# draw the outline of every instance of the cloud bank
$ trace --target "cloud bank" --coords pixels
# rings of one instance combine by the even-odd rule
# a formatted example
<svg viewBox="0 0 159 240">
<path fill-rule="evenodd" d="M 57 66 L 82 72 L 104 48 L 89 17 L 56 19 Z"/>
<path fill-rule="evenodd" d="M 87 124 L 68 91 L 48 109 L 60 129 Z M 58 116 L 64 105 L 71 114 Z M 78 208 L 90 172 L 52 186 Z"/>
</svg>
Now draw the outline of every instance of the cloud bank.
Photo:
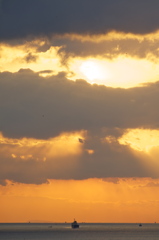
<svg viewBox="0 0 159 240">
<path fill-rule="evenodd" d="M 17 138 L 25 137 L 46 139 L 48 138 L 57 136 L 64 132 L 87 130 L 92 131 L 93 129 L 112 128 L 120 128 L 124 129 L 129 128 L 148 128 L 155 129 L 159 127 L 158 119 L 159 119 L 158 103 L 159 99 L 159 83 L 150 84 L 146 86 L 127 89 L 116 88 L 112 88 L 96 85 L 92 85 L 83 80 L 72 81 L 67 79 L 63 72 L 58 75 L 45 78 L 41 77 L 37 74 L 28 69 L 21 69 L 19 72 L 15 73 L 4 72 L 0 73 L 0 100 L 1 122 L 0 130 L 6 137 Z"/>
<path fill-rule="evenodd" d="M 158 14 L 159 2 L 156 0 L 150 0 L 140 1 L 136 0 L 132 1 L 122 0 L 82 0 L 78 1 L 70 0 L 66 1 L 60 0 L 29 0 L 25 1 L 17 0 L 1 0 L 0 5 L 0 33 L 1 31 L 0 39 L 3 40 L 21 38 L 29 36 L 49 36 L 53 34 L 78 33 L 81 34 L 98 34 L 105 33 L 112 30 L 142 34 L 152 32 L 157 30 L 159 26 L 159 18 Z"/>
<path fill-rule="evenodd" d="M 153 171 L 155 164 L 150 169 L 141 159 L 147 160 L 148 156 L 143 153 L 136 155 L 129 146 L 119 144 L 118 139 L 125 132 L 127 128 L 141 128 L 158 129 L 158 125 L 159 113 L 158 109 L 159 93 L 159 82 L 136 88 L 125 89 L 115 88 L 109 88 L 104 86 L 92 85 L 83 80 L 72 81 L 66 78 L 64 73 L 45 78 L 41 77 L 36 73 L 28 69 L 22 69 L 18 72 L 14 73 L 6 72 L 0 73 L 0 110 L 1 114 L 0 123 L 0 130 L 4 137 L 12 139 L 8 144 L 1 141 L 0 151 L 1 151 L 0 169 L 1 183 L 6 179 L 27 183 L 41 183 L 53 178 L 58 179 L 78 179 L 116 177 L 158 177 L 158 172 Z M 54 139 L 59 136 L 66 133 L 80 132 L 81 131 L 87 132 L 84 136 L 85 140 L 82 144 L 78 141 L 78 137 L 74 140 L 81 150 L 76 153 L 60 155 L 53 154 L 56 149 L 54 144 L 50 146 L 47 141 L 51 138 Z M 44 139 L 44 144 L 36 146 L 18 145 L 14 143 L 23 138 Z M 57 150 L 59 153 L 65 150 L 65 146 L 63 150 Z"/>
</svg>

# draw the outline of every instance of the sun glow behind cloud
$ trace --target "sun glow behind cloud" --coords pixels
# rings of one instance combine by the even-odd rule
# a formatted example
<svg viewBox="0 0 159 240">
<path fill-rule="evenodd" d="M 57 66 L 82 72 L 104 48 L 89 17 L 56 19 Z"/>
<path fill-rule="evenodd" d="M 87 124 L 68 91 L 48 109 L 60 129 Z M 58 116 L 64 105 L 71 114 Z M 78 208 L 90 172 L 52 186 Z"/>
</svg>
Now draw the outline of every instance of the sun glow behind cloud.
<svg viewBox="0 0 159 240">
<path fill-rule="evenodd" d="M 105 35 L 93 37 L 84 36 L 82 37 L 73 35 L 61 36 L 62 39 L 67 39 L 69 45 L 73 41 L 80 41 L 75 44 L 81 46 L 88 42 L 96 44 L 92 50 L 92 51 L 85 49 L 87 55 L 83 56 L 75 53 L 67 52 L 67 48 L 63 50 L 63 45 L 58 44 L 59 35 L 54 38 L 49 42 L 49 40 L 39 39 L 16 46 L 7 44 L 1 44 L 0 49 L 1 56 L 0 59 L 0 71 L 8 71 L 15 72 L 22 68 L 29 68 L 34 71 L 37 72 L 43 76 L 54 75 L 62 71 L 65 71 L 67 76 L 72 80 L 80 79 L 81 78 L 86 80 L 90 83 L 102 84 L 111 87 L 116 87 L 129 88 L 150 82 L 154 82 L 159 79 L 159 75 L 158 52 L 156 44 L 158 33 L 155 33 L 143 36 L 138 36 L 131 34 L 114 33 L 109 33 Z M 152 50 L 153 52 L 141 48 L 142 41 L 145 41 L 145 49 L 154 44 Z M 100 53 L 99 54 L 95 53 L 93 55 L 94 48 L 99 49 Z M 135 43 L 139 45 L 137 49 L 133 50 L 133 45 L 135 49 Z M 110 49 L 105 50 L 106 45 L 110 45 Z M 129 50 L 129 44 L 133 44 L 132 45 Z M 54 46 L 54 41 L 57 43 Z"/>
<path fill-rule="evenodd" d="M 99 58 L 93 59 L 91 58 L 87 60 L 81 59 L 76 59 L 72 62 L 74 62 L 71 66 L 72 71 L 76 73 L 73 78 L 81 78 L 85 79 L 90 83 L 102 84 L 111 87 L 118 87 L 127 88 L 134 87 L 147 82 L 153 82 L 159 80 L 159 68 L 158 63 L 155 63 L 148 60 L 131 58 L 130 56 L 122 56 L 122 55 L 118 57 L 111 60 L 107 59 L 97 59 Z"/>
<path fill-rule="evenodd" d="M 99 61 L 94 59 L 95 60 L 91 60 L 85 61 L 81 64 L 80 69 L 80 70 L 88 80 L 92 82 L 92 83 L 95 82 L 101 81 L 101 82 L 108 78 L 109 78 L 109 74 L 107 68 L 106 70 L 106 66 L 105 69 L 100 62 L 99 64 Z"/>
</svg>

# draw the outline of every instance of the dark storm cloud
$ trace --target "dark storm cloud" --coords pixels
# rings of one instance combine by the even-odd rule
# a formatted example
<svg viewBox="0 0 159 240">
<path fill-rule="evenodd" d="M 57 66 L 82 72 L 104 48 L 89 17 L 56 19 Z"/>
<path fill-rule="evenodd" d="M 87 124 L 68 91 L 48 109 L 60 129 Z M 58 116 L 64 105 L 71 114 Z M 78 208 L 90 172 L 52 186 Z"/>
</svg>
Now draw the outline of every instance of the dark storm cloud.
<svg viewBox="0 0 159 240">
<path fill-rule="evenodd" d="M 159 112 L 158 108 L 159 96 L 159 83 L 150 84 L 150 85 L 131 89 L 109 88 L 104 86 L 92 85 L 83 80 L 78 80 L 75 82 L 67 79 L 63 73 L 56 76 L 49 77 L 45 79 L 30 70 L 23 70 L 23 69 L 16 73 L 12 73 L 6 72 L 0 73 L 0 111 L 1 115 L 0 120 L 0 130 L 5 136 L 13 138 L 30 137 L 45 139 L 56 136 L 63 132 L 77 131 L 82 130 L 90 130 L 106 128 L 119 128 L 123 129 L 130 128 L 137 128 L 141 127 L 154 129 L 159 127 Z"/>
<path fill-rule="evenodd" d="M 0 5 L 0 39 L 2 40 L 20 38 L 28 36 L 34 36 L 70 33 L 95 33 L 93 34 L 104 33 L 113 30 L 137 33 L 146 33 L 154 31 L 159 28 L 159 17 L 158 12 L 159 4 L 158 0 L 148 0 L 142 1 L 136 0 L 132 1 L 122 0 L 76 0 L 78 1 L 70 0 L 66 1 L 62 0 L 1 0 Z"/>
</svg>

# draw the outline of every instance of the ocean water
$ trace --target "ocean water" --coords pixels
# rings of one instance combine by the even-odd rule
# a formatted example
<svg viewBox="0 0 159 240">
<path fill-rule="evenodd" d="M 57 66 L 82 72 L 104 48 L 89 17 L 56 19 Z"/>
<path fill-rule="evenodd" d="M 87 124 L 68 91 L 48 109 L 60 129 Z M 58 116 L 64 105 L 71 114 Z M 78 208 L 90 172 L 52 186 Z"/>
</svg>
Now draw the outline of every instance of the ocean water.
<svg viewBox="0 0 159 240">
<path fill-rule="evenodd" d="M 44 223 L 18 223 L 14 224 L 12 223 L 8 224 L 4 223 L 0 223 L 0 240 L 131 240 L 159 240 L 159 223 L 147 224 L 142 224 L 141 228 L 138 224 L 128 224 L 94 223 L 81 223 L 79 229 L 72 229 L 70 224 L 68 223 L 59 224 L 59 223 L 48 224 Z"/>
</svg>

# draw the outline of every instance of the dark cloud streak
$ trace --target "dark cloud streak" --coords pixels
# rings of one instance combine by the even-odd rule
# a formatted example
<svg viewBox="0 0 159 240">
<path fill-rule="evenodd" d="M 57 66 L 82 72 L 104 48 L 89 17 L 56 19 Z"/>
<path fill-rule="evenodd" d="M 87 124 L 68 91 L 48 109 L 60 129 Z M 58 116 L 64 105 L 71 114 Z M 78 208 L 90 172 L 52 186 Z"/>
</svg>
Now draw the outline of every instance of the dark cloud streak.
<svg viewBox="0 0 159 240">
<path fill-rule="evenodd" d="M 147 58 L 150 53 L 155 58 L 159 58 L 158 45 L 158 39 L 151 41 L 147 39 L 140 40 L 138 39 L 133 39 L 133 37 L 128 39 L 119 39 L 117 36 L 116 39 L 107 40 L 107 39 L 98 42 L 87 40 L 83 41 L 75 39 L 70 39 L 64 38 L 58 39 L 54 38 L 50 44 L 54 44 L 56 46 L 62 46 L 59 50 L 59 52 L 60 56 L 67 59 L 69 57 L 78 57 L 76 56 L 83 57 L 102 57 L 110 59 L 112 59 L 116 57 L 120 54 L 125 54 L 125 56 L 137 57 L 142 59 Z"/>
</svg>

